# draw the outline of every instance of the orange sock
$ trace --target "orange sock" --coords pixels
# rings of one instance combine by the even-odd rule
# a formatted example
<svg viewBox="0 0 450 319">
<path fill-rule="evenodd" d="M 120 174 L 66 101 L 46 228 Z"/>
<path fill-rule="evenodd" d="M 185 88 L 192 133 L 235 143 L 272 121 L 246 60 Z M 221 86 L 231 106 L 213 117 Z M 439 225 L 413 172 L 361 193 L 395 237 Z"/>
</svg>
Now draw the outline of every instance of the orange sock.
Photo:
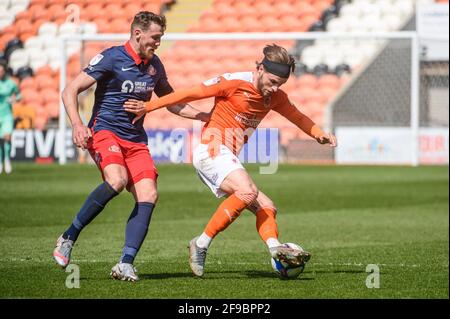
<svg viewBox="0 0 450 319">
<path fill-rule="evenodd" d="M 233 194 L 223 201 L 214 214 L 208 223 L 204 231 L 209 237 L 213 238 L 220 232 L 227 228 L 240 214 L 246 207 L 248 204 Z"/>
<path fill-rule="evenodd" d="M 262 240 L 266 242 L 268 238 L 273 238 L 278 239 L 278 229 L 275 217 L 276 215 L 276 209 L 271 207 L 266 207 L 264 208 L 260 208 L 256 213 L 256 227 L 259 234 Z"/>
</svg>

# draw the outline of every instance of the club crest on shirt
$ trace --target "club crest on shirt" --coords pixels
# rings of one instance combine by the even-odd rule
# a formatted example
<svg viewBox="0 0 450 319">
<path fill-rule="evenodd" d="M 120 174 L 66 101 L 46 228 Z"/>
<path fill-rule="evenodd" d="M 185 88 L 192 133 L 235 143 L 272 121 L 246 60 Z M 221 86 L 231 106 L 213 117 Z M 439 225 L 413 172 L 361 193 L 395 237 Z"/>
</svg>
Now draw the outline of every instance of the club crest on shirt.
<svg viewBox="0 0 450 319">
<path fill-rule="evenodd" d="M 150 76 L 152 76 L 156 75 L 157 72 L 154 66 L 153 65 L 149 65 L 147 72 Z"/>
<path fill-rule="evenodd" d="M 111 145 L 108 149 L 109 151 L 117 153 L 120 153 L 120 148 L 116 145 Z"/>
</svg>

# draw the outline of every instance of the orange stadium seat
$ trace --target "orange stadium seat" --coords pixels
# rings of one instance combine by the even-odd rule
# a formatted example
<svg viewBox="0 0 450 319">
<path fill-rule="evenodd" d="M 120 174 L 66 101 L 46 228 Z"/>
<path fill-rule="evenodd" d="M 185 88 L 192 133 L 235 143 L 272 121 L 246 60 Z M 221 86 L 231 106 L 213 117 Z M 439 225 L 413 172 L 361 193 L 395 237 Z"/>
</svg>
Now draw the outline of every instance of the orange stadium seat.
<svg viewBox="0 0 450 319">
<path fill-rule="evenodd" d="M 40 68 L 36 71 L 36 75 L 44 75 L 54 76 L 55 72 L 54 71 L 51 67 L 47 65 Z"/>
<path fill-rule="evenodd" d="M 260 26 L 259 31 L 269 32 L 273 32 L 279 30 L 281 26 L 281 21 L 275 17 L 270 15 L 263 17 L 260 21 Z"/>
<path fill-rule="evenodd" d="M 278 2 L 276 2 L 276 4 L 272 6 L 273 10 L 273 14 L 281 18 L 282 17 L 286 15 L 291 15 L 293 12 L 292 4 L 288 2 L 282 1 Z"/>
<path fill-rule="evenodd" d="M 59 102 L 49 102 L 45 104 L 45 108 L 47 111 L 48 116 L 51 118 L 58 118 L 59 114 L 60 106 Z"/>
<path fill-rule="evenodd" d="M 307 31 L 307 29 L 305 29 L 305 24 L 302 19 L 296 16 L 290 15 L 284 15 L 279 18 L 281 20 L 281 24 L 279 30 L 284 32 L 297 31 L 304 32 L 302 31 Z"/>
<path fill-rule="evenodd" d="M 254 12 L 255 12 L 253 7 L 249 5 L 249 3 L 242 1 L 243 2 L 238 2 L 234 3 L 233 7 L 232 7 L 234 11 L 234 15 L 240 19 L 241 19 L 247 16 L 254 16 Z"/>
<path fill-rule="evenodd" d="M 325 104 L 329 102 L 336 94 L 338 90 L 337 88 L 327 87 L 322 87 L 318 89 L 318 91 L 320 94 L 320 99 L 318 99 L 319 102 L 323 104 Z"/>
<path fill-rule="evenodd" d="M 304 29 L 305 31 L 309 30 L 309 29 L 313 24 L 319 20 L 319 19 L 315 13 L 314 15 L 310 15 L 304 16 L 302 17 L 302 21 L 304 24 Z"/>
<path fill-rule="evenodd" d="M 325 74 L 327 75 L 323 75 L 319 78 L 318 83 L 320 88 L 324 87 L 328 87 L 333 88 L 337 90 L 341 85 L 340 79 L 336 75 L 330 74 Z"/>
<path fill-rule="evenodd" d="M 39 89 L 39 90 L 50 89 L 55 91 L 58 89 L 59 85 L 59 83 L 55 81 L 53 77 L 47 74 L 41 74 L 35 76 L 35 80 Z"/>
<path fill-rule="evenodd" d="M 49 22 L 52 20 L 53 16 L 51 12 L 46 9 L 45 9 L 40 6 L 34 8 L 36 8 L 36 9 L 32 11 L 34 20 L 43 19 L 47 20 Z"/>
<path fill-rule="evenodd" d="M 305 104 L 309 104 L 312 101 L 320 101 L 322 98 L 320 92 L 319 92 L 315 89 L 309 87 L 305 87 L 303 88 L 299 88 L 297 91 L 303 100 L 304 105 Z"/>
<path fill-rule="evenodd" d="M 333 3 L 328 0 L 321 0 L 319 1 L 315 1 L 312 3 L 315 8 L 320 12 L 324 11 L 324 10 L 332 5 L 332 4 Z"/>
<path fill-rule="evenodd" d="M 219 3 L 209 10 L 208 10 L 204 12 L 205 16 L 212 16 L 215 18 L 219 17 L 236 16 L 236 12 L 233 6 L 229 4 L 225 3 Z"/>
<path fill-rule="evenodd" d="M 17 35 L 15 29 L 13 32 L 12 30 L 7 32 L 3 31 L 7 28 L 3 29 L 1 34 L 0 35 L 0 51 L 3 51 L 9 41 L 15 38 L 16 38 Z"/>
<path fill-rule="evenodd" d="M 316 18 L 317 19 L 319 19 L 322 13 L 322 12 L 309 3 L 301 1 L 299 1 L 293 5 L 293 9 L 296 13 L 297 15 L 301 17 L 308 16 L 312 16 Z"/>
<path fill-rule="evenodd" d="M 311 74 L 305 74 L 301 76 L 295 81 L 298 87 L 301 88 L 306 87 L 314 89 L 315 88 L 318 86 L 318 80 L 316 76 Z"/>
<path fill-rule="evenodd" d="M 128 31 L 129 27 L 129 26 L 125 19 L 123 18 L 116 18 L 112 20 L 111 20 L 109 24 L 108 32 L 113 33 L 123 33 Z"/>
<path fill-rule="evenodd" d="M 57 15 L 58 15 L 62 12 L 65 12 L 65 5 L 60 3 L 54 3 L 49 6 L 48 6 L 46 10 L 50 13 L 53 19 L 55 19 Z"/>
<path fill-rule="evenodd" d="M 221 27 L 222 30 L 226 32 L 238 32 L 241 30 L 240 21 L 237 17 L 233 16 L 227 16 L 217 22 L 220 23 Z"/>
<path fill-rule="evenodd" d="M 102 17 L 102 18 L 106 16 L 105 12 L 103 10 L 103 4 L 98 2 L 92 2 L 94 3 L 90 3 L 84 7 L 81 11 L 80 16 L 81 14 L 81 19 L 90 21 L 95 20 L 98 18 Z"/>
<path fill-rule="evenodd" d="M 133 17 L 141 10 L 141 8 L 140 4 L 134 3 L 128 3 L 123 7 L 123 11 L 126 16 Z"/>
<path fill-rule="evenodd" d="M 48 3 L 50 2 L 47 0 L 32 0 L 31 2 L 30 0 L 30 5 L 38 4 L 40 5 L 47 6 L 47 2 Z"/>
<path fill-rule="evenodd" d="M 104 10 L 110 14 L 111 18 L 115 18 L 125 16 L 124 13 L 123 6 L 117 3 L 109 3 L 111 4 L 107 4 L 104 8 Z"/>
<path fill-rule="evenodd" d="M 266 16 L 272 15 L 274 14 L 274 10 L 271 4 L 264 1 L 259 1 L 254 4 L 254 14 L 260 18 L 262 18 Z"/>
<path fill-rule="evenodd" d="M 47 10 L 46 7 L 46 5 L 44 3 L 32 2 L 28 8 L 27 11 L 31 14 L 34 19 L 36 14 L 37 13 L 42 12 Z"/>
<path fill-rule="evenodd" d="M 16 22 L 18 20 L 25 19 L 29 21 L 31 21 L 33 18 L 33 13 L 28 10 L 20 12 L 17 14 L 16 14 L 15 18 Z"/>
<path fill-rule="evenodd" d="M 23 102 L 27 104 L 35 103 L 38 104 L 42 104 L 43 100 L 43 97 L 34 89 L 30 89 L 25 89 L 21 91 L 22 99 L 23 97 Z"/>
<path fill-rule="evenodd" d="M 99 33 L 109 33 L 110 31 L 110 27 L 108 19 L 101 17 L 103 18 L 98 18 L 93 21 L 96 23 L 97 27 Z"/>
<path fill-rule="evenodd" d="M 250 15 L 243 17 L 240 21 L 240 26 L 242 31 L 245 32 L 253 32 L 258 29 L 257 28 L 259 25 L 259 20 L 256 16 L 252 15 Z"/>
<path fill-rule="evenodd" d="M 161 13 L 161 5 L 160 3 L 144 2 L 142 5 L 142 10 L 146 10 L 154 13 L 159 14 Z"/>
<path fill-rule="evenodd" d="M 21 91 L 23 90 L 30 89 L 34 89 L 35 91 L 37 84 L 36 86 L 35 78 L 31 77 L 26 77 L 28 78 L 24 78 L 20 83 L 20 87 L 19 85 Z"/>
<path fill-rule="evenodd" d="M 49 19 L 42 18 L 37 19 L 33 20 L 32 25 L 33 23 L 33 29 L 34 27 L 38 31 L 41 26 L 41 25 L 49 21 L 47 20 Z"/>
<path fill-rule="evenodd" d="M 49 88 L 45 88 L 39 91 L 39 92 L 43 97 L 44 104 L 48 103 L 59 102 L 60 96 L 59 97 L 59 93 L 57 90 Z"/>
<path fill-rule="evenodd" d="M 36 32 L 32 31 L 28 31 L 21 33 L 19 37 L 22 42 L 25 42 L 36 34 Z"/>
</svg>

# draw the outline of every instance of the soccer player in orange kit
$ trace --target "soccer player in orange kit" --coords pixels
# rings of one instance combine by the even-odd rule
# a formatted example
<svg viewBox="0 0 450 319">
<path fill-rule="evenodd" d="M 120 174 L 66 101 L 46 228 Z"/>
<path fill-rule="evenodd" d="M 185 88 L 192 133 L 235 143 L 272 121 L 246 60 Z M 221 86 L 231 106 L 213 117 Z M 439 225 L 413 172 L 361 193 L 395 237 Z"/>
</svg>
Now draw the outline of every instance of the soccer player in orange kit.
<svg viewBox="0 0 450 319">
<path fill-rule="evenodd" d="M 277 210 L 271 199 L 259 190 L 240 162 L 237 156 L 250 135 L 271 109 L 279 113 L 321 144 L 328 144 L 333 147 L 338 146 L 334 134 L 325 132 L 308 117 L 298 110 L 288 97 L 286 93 L 279 89 L 288 79 L 295 66 L 294 58 L 283 47 L 273 44 L 263 48 L 264 58 L 257 66 L 256 72 L 248 72 L 230 73 L 205 81 L 202 85 L 187 89 L 182 89 L 145 104 L 141 101 L 129 100 L 123 105 L 126 111 L 136 114 L 136 121 L 148 112 L 161 108 L 214 96 L 216 101 L 209 121 L 205 124 L 201 136 L 201 142 L 193 152 L 193 163 L 202 181 L 219 197 L 227 197 L 218 207 L 201 235 L 192 239 L 189 244 L 191 269 L 196 276 L 203 276 L 207 250 L 215 236 L 226 228 L 247 208 L 256 215 L 256 227 L 260 236 L 267 246 L 272 257 L 292 265 L 298 265 L 310 260 L 310 253 L 284 246 L 278 240 L 278 229 L 276 221 Z"/>
</svg>

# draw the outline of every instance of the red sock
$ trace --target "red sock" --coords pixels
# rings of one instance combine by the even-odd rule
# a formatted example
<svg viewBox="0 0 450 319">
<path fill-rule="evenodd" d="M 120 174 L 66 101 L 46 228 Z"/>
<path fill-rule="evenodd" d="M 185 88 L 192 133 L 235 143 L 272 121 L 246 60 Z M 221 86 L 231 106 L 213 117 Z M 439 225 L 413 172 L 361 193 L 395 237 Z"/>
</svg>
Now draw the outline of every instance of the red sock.
<svg viewBox="0 0 450 319">
<path fill-rule="evenodd" d="M 259 234 L 262 240 L 266 242 L 268 238 L 273 238 L 278 239 L 278 229 L 275 217 L 276 215 L 276 208 L 267 207 L 265 208 L 260 208 L 256 213 L 256 227 Z"/>
<path fill-rule="evenodd" d="M 227 228 L 240 214 L 246 207 L 247 203 L 240 199 L 235 195 L 233 194 L 223 201 L 214 214 L 208 223 L 204 231 L 209 237 L 213 238 L 220 232 Z"/>
</svg>

